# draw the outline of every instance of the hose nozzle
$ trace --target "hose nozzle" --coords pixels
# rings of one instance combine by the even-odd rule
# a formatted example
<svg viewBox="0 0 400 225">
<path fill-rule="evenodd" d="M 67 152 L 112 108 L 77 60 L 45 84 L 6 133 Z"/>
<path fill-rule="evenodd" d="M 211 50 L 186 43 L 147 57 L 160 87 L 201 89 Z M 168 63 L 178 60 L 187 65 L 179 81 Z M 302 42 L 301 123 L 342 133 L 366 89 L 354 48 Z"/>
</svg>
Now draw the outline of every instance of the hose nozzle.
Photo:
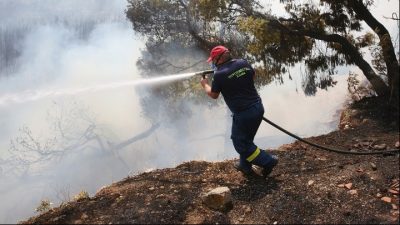
<svg viewBox="0 0 400 225">
<path fill-rule="evenodd" d="M 201 75 L 204 79 L 205 77 L 205 75 L 214 73 L 214 71 L 212 70 L 204 70 L 206 71 L 201 71 L 194 74 L 197 75 Z"/>
</svg>

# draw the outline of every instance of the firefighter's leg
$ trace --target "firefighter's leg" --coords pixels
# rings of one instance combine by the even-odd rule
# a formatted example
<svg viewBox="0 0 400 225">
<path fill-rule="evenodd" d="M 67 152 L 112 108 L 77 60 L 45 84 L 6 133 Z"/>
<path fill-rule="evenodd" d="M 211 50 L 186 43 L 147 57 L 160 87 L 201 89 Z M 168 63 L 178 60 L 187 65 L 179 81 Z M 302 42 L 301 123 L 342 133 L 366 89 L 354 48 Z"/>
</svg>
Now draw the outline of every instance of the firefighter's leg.
<svg viewBox="0 0 400 225">
<path fill-rule="evenodd" d="M 252 167 L 251 163 L 246 160 L 249 148 L 249 144 L 247 140 L 246 133 L 246 132 L 241 125 L 240 120 L 241 119 L 236 117 L 238 116 L 233 116 L 232 127 L 231 137 L 233 144 L 234 147 L 236 151 L 240 156 L 240 158 L 239 163 L 235 164 L 234 166 L 239 170 L 247 174 L 252 172 Z"/>
<path fill-rule="evenodd" d="M 252 172 L 252 165 L 247 159 L 247 154 L 248 156 L 246 149 L 247 149 L 247 145 L 245 142 L 245 140 L 238 138 L 232 138 L 232 141 L 236 151 L 238 152 L 240 156 L 239 163 L 234 165 L 237 169 L 247 174 Z"/>
<path fill-rule="evenodd" d="M 272 157 L 264 151 L 260 150 L 253 142 L 255 135 L 260 125 L 264 111 L 263 105 L 260 103 L 254 105 L 248 109 L 244 111 L 234 114 L 233 118 L 232 127 L 232 133 L 231 137 L 236 150 L 240 155 L 240 167 L 247 169 L 251 169 L 251 164 L 255 164 L 264 168 L 271 164 L 273 161 Z"/>
<path fill-rule="evenodd" d="M 264 168 L 273 165 L 277 159 L 276 157 L 270 154 L 269 154 L 264 150 L 257 148 L 251 155 L 247 157 L 247 161 L 251 163 Z"/>
</svg>

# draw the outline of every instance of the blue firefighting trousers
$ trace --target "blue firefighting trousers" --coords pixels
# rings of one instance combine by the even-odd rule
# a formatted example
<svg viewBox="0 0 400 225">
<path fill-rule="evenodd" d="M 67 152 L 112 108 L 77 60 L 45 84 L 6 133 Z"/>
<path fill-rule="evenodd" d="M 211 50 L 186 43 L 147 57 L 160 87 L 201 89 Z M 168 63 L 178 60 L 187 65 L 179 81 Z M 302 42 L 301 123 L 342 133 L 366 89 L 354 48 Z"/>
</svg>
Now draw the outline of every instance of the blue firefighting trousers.
<svg viewBox="0 0 400 225">
<path fill-rule="evenodd" d="M 232 127 L 231 137 L 235 150 L 239 153 L 240 157 L 240 166 L 246 170 L 250 170 L 252 164 L 262 167 L 268 167 L 273 160 L 271 155 L 260 149 L 254 144 L 254 138 L 262 120 L 264 112 L 264 108 L 261 101 L 258 103 L 243 111 L 233 114 L 233 118 Z"/>
</svg>

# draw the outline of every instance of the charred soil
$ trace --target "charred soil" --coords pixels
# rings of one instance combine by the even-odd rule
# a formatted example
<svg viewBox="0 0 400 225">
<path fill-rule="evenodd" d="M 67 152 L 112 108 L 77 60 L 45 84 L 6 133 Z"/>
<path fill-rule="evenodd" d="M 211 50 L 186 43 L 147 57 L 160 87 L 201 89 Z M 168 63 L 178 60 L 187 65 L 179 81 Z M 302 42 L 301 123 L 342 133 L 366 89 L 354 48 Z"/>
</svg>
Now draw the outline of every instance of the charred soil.
<svg viewBox="0 0 400 225">
<path fill-rule="evenodd" d="M 94 196 L 65 203 L 42 214 L 31 218 L 20 223 L 36 223 L 40 224 L 53 223 L 69 224 L 78 223 L 102 224 L 117 223 L 152 223 L 157 224 L 172 223 L 176 224 L 187 223 L 191 224 L 202 223 L 235 223 L 258 224 L 281 223 L 355 223 L 359 224 L 384 223 L 399 224 L 399 154 L 356 156 L 358 155 L 346 155 L 323 151 L 297 141 L 273 150 L 280 160 L 277 166 L 267 179 L 257 176 L 245 176 L 233 167 L 233 160 L 214 163 L 201 161 L 186 162 L 174 168 L 160 169 L 130 177 L 99 190 Z M 381 151 L 385 149 L 398 149 L 399 133 L 398 113 L 385 106 L 379 99 L 374 97 L 361 100 L 343 111 L 339 128 L 338 130 L 325 135 L 307 138 L 307 140 L 326 146 L 354 151 Z M 213 210 L 203 204 L 199 195 L 219 186 L 229 187 L 232 195 L 232 207 L 223 211 Z"/>
</svg>

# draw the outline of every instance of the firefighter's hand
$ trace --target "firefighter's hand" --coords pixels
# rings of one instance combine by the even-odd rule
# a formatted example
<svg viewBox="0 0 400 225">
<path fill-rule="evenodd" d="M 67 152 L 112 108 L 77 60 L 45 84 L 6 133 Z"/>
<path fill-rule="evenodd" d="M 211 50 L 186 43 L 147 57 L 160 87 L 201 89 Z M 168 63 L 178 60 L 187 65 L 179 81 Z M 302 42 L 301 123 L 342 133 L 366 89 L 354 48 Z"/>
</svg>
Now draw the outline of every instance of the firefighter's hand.
<svg viewBox="0 0 400 225">
<path fill-rule="evenodd" d="M 208 81 L 207 76 L 206 78 L 202 78 L 200 84 L 201 82 L 201 84 L 203 88 L 207 85 L 208 85 Z"/>
</svg>

